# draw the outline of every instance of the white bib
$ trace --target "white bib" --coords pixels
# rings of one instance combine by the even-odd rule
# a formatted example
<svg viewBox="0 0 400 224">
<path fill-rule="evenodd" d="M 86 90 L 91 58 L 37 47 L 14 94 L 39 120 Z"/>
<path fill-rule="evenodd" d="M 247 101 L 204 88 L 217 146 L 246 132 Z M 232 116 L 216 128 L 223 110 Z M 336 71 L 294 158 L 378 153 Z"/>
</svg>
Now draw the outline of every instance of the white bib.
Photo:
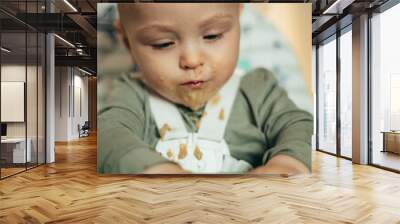
<svg viewBox="0 0 400 224">
<path fill-rule="evenodd" d="M 166 158 L 177 163 L 184 169 L 194 173 L 242 173 L 252 169 L 252 166 L 244 160 L 238 160 L 230 155 L 230 151 L 228 146 L 224 139 L 224 134 L 226 126 L 240 82 L 243 72 L 235 71 L 235 73 L 221 89 L 215 98 L 209 101 L 205 108 L 205 113 L 202 117 L 199 129 L 197 133 L 187 132 L 183 119 L 176 106 L 172 103 L 154 94 L 149 92 L 150 107 L 160 133 L 161 137 L 156 146 L 156 151 L 160 153 Z"/>
</svg>

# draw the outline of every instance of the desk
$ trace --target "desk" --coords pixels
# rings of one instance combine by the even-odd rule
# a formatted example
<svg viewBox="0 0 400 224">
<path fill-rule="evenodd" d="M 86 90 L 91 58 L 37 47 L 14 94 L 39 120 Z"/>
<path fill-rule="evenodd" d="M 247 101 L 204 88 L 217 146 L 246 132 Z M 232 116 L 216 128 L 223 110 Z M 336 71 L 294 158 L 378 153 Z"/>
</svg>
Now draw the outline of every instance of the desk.
<svg viewBox="0 0 400 224">
<path fill-rule="evenodd" d="M 6 162 L 7 163 L 20 163 L 31 162 L 31 146 L 32 142 L 30 138 L 27 138 L 27 142 L 26 153 L 25 150 L 25 138 L 7 138 L 5 139 L 1 139 L 1 156 Z M 27 158 L 27 161 L 24 160 Z"/>
<path fill-rule="evenodd" d="M 398 154 L 400 154 L 400 132 L 397 132 L 392 131 L 388 132 L 380 132 L 383 133 L 383 152 L 390 152 Z"/>
</svg>

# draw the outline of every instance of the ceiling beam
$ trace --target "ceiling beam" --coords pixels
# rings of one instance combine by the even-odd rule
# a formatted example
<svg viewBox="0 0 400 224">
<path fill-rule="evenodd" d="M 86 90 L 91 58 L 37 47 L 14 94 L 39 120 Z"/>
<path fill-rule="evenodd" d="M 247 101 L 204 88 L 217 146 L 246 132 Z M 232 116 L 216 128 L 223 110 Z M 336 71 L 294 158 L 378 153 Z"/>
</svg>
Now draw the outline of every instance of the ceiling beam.
<svg viewBox="0 0 400 224">
<path fill-rule="evenodd" d="M 92 71 L 96 71 L 97 69 L 97 59 L 93 57 L 89 56 L 55 56 L 55 65 L 58 66 L 67 66 L 86 67 L 92 70 Z"/>
<path fill-rule="evenodd" d="M 97 34 L 97 31 L 82 15 L 78 14 L 68 14 L 67 16 L 83 29 L 91 38 L 96 38 Z"/>
<path fill-rule="evenodd" d="M 342 14 L 344 10 L 345 9 L 354 2 L 356 1 L 354 0 L 336 0 L 325 9 L 324 9 L 322 14 Z"/>
</svg>

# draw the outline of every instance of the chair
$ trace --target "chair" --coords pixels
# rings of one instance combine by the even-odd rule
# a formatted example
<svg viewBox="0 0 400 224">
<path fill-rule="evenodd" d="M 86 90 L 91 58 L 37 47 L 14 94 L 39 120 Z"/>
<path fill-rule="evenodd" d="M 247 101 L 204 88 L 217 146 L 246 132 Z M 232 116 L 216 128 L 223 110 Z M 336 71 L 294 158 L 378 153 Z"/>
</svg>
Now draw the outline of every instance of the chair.
<svg viewBox="0 0 400 224">
<path fill-rule="evenodd" d="M 81 127 L 78 123 L 78 126 L 79 138 L 82 137 L 87 137 L 89 135 L 89 131 L 90 127 L 89 121 L 85 121 L 85 122 Z"/>
</svg>

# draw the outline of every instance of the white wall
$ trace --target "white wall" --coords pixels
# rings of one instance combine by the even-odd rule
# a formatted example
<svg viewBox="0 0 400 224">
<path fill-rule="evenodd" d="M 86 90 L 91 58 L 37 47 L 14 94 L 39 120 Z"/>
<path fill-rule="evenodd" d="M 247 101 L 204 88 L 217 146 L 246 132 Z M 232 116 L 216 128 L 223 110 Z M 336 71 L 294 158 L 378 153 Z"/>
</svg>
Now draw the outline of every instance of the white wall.
<svg viewBox="0 0 400 224">
<path fill-rule="evenodd" d="M 25 65 L 2 65 L 1 68 L 1 76 L 2 81 L 20 81 L 25 82 Z M 28 66 L 28 70 L 32 68 L 33 67 Z"/>
<path fill-rule="evenodd" d="M 55 141 L 68 141 L 68 132 L 69 124 L 68 126 L 69 108 L 69 104 L 68 102 L 69 98 L 68 94 L 69 90 L 70 78 L 70 69 L 67 67 L 56 67 L 55 70 Z"/>
<path fill-rule="evenodd" d="M 25 63 L 24 65 L 12 64 L 8 64 L 10 65 L 2 65 L 1 68 L 1 81 L 11 81 L 26 82 L 25 78 L 26 72 L 26 68 L 29 75 L 30 74 L 34 72 L 36 73 L 36 67 L 30 66 L 25 67 Z M 10 137 L 25 137 L 25 123 L 27 122 L 7 122 L 7 136 Z M 36 97 L 36 89 L 34 93 L 27 93 L 28 97 Z M 29 123 L 32 119 L 33 120 L 29 115 L 31 115 L 32 114 L 28 114 L 28 118 Z M 1 110 L 5 110 L 8 108 L 1 108 Z M 33 125 L 29 125 L 30 128 Z"/>
<path fill-rule="evenodd" d="M 77 138 L 79 137 L 78 128 L 78 124 L 82 126 L 86 120 L 87 122 L 88 120 L 88 80 L 87 76 L 83 77 L 81 73 L 77 70 L 74 70 L 75 75 L 74 76 L 74 80 L 73 84 L 74 88 L 72 99 L 74 99 L 74 102 L 71 102 L 71 107 L 73 104 L 73 108 L 71 108 L 71 127 L 70 134 L 73 138 Z M 77 71 L 79 72 L 77 76 Z"/>
<path fill-rule="evenodd" d="M 26 120 L 22 122 L 7 122 L 7 137 L 12 138 L 24 138 L 25 134 L 29 140 L 30 138 L 32 157 L 32 161 L 36 162 L 36 158 L 38 158 L 40 163 L 44 163 L 45 138 L 44 140 L 45 131 L 44 102 L 45 98 L 44 81 L 44 76 L 41 66 L 36 67 L 31 65 L 25 66 L 25 64 L 3 64 L 1 67 L 1 71 L 2 81 L 21 82 L 26 82 L 26 106 L 24 105 L 21 112 L 26 114 Z M 12 108 L 2 107 L 2 111 L 12 110 Z M 8 96 L 3 94 L 2 98 Z M 14 111 L 7 111 L 12 113 Z M 37 157 L 37 153 L 40 155 Z"/>
<path fill-rule="evenodd" d="M 55 109 L 56 113 L 55 114 L 56 125 L 55 138 L 56 141 L 67 141 L 79 138 L 78 128 L 78 124 L 83 125 L 88 119 L 88 78 L 81 72 L 78 69 L 70 67 L 56 67 L 56 78 Z M 81 105 L 81 112 L 80 114 L 79 105 Z"/>
</svg>

